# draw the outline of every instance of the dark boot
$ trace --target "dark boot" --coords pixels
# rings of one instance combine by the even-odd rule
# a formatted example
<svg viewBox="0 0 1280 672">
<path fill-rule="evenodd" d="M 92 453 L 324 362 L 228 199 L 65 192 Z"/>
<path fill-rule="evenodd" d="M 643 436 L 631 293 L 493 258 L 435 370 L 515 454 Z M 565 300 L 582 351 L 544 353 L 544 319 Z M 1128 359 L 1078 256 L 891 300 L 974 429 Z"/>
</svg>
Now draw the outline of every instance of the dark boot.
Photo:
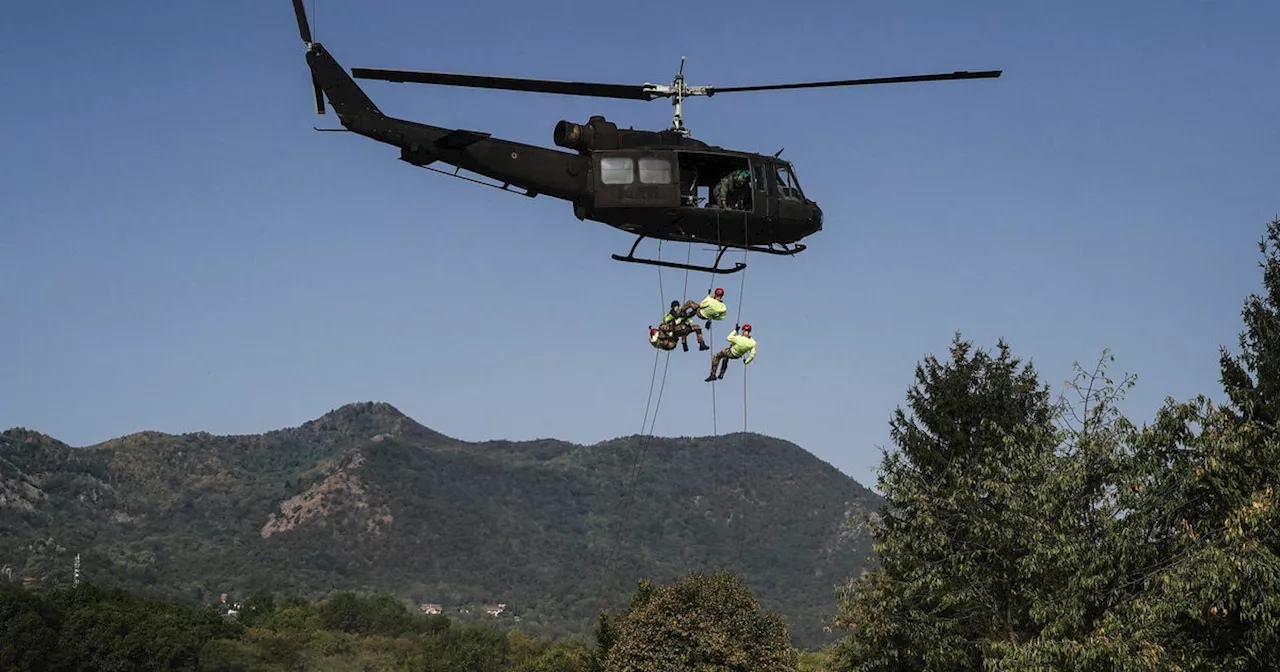
<svg viewBox="0 0 1280 672">
<path fill-rule="evenodd" d="M 699 349 L 700 351 L 709 350 L 710 348 L 711 347 L 704 342 L 700 342 L 699 345 Z"/>
<path fill-rule="evenodd" d="M 704 381 L 705 382 L 712 382 L 716 380 L 717 379 L 715 375 L 713 374 L 707 377 Z"/>
<path fill-rule="evenodd" d="M 683 351 L 688 352 L 689 348 L 687 341 L 682 341 L 682 345 Z"/>
</svg>

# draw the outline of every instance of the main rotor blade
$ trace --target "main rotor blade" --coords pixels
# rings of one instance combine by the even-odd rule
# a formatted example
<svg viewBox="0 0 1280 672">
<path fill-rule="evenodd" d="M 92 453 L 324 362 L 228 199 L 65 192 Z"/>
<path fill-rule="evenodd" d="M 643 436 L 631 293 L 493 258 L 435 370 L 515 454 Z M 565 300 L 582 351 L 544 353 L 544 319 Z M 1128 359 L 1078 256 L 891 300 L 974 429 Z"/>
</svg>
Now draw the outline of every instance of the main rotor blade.
<svg viewBox="0 0 1280 672">
<path fill-rule="evenodd" d="M 893 83 L 970 79 L 991 78 L 997 78 L 1002 74 L 1002 70 L 994 70 L 980 72 L 960 71 L 949 73 L 872 78 L 834 81 L 734 87 L 706 87 L 711 95 L 727 92 L 735 92 L 825 87 Z"/>
<path fill-rule="evenodd" d="M 394 82 L 407 82 L 559 94 L 639 100 L 651 100 L 659 96 L 638 85 L 628 85 L 472 75 L 432 72 L 368 68 L 352 68 L 352 75 L 356 78 L 380 80 Z"/>
<path fill-rule="evenodd" d="M 301 37 L 304 42 L 309 44 L 313 42 L 311 33 L 309 29 L 308 21 L 303 3 L 303 0 L 293 0 L 294 9 L 300 32 Z"/>
</svg>

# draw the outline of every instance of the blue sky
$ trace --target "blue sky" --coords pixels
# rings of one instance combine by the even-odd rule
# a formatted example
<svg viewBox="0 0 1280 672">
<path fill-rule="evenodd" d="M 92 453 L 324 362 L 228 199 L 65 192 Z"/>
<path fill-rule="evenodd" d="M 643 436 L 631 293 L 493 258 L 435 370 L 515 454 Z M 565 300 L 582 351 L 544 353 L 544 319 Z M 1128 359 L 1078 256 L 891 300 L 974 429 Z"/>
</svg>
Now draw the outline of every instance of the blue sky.
<svg viewBox="0 0 1280 672">
<path fill-rule="evenodd" d="M 825 212 L 826 226 L 797 258 L 752 257 L 744 278 L 724 278 L 731 314 L 753 324 L 761 352 L 749 370 L 747 427 L 793 441 L 871 486 L 893 408 L 903 403 L 916 361 L 945 350 L 955 330 L 989 348 L 1002 336 L 1059 388 L 1074 360 L 1091 361 L 1107 346 L 1117 354 L 1116 370 L 1140 374 L 1127 409 L 1146 419 L 1165 397 L 1218 396 L 1217 347 L 1235 344 L 1241 301 L 1260 285 L 1256 242 L 1280 207 L 1274 44 L 1280 5 L 1260 2 L 835 2 L 644 3 L 644 15 L 567 3 L 317 2 L 315 34 L 346 67 L 389 67 L 630 83 L 669 82 L 683 54 L 690 84 L 732 85 L 1003 68 L 998 80 L 735 94 L 691 100 L 685 119 L 695 136 L 716 144 L 785 155 Z M 27 426 L 80 446 L 143 429 L 243 433 L 296 425 L 352 400 L 386 400 L 433 429 L 465 439 L 554 437 L 590 443 L 640 431 L 653 360 L 646 332 L 685 283 L 684 271 L 659 271 L 610 260 L 632 242 L 623 232 L 573 218 L 570 205 L 542 197 L 532 201 L 409 167 L 389 148 L 358 137 L 310 130 L 337 125 L 332 112 L 318 118 L 289 1 L 240 0 L 216 3 L 11 3 L 1 28 L 0 168 L 0 427 Z M 555 121 L 603 114 L 622 125 L 662 129 L 670 120 L 670 104 L 366 82 L 365 89 L 388 114 L 550 146 Z M 707 352 L 672 353 L 655 433 L 702 436 L 713 431 Z M 736 362 L 716 391 L 719 432 L 742 428 L 743 370 Z M 686 296 L 697 299 L 708 287 L 706 274 L 691 274 Z M 663 255 L 684 257 L 685 247 L 668 244 Z"/>
</svg>

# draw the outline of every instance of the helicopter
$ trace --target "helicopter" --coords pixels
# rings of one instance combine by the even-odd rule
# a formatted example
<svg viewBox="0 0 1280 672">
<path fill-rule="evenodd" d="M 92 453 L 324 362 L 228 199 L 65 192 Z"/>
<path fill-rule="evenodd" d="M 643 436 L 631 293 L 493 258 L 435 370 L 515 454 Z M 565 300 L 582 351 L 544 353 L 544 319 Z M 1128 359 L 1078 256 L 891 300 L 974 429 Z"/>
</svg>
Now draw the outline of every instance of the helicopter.
<svg viewBox="0 0 1280 672">
<path fill-rule="evenodd" d="M 542 195 L 572 203 L 574 217 L 605 224 L 637 236 L 627 255 L 612 254 L 614 260 L 719 274 L 735 273 L 746 268 L 745 262 L 736 262 L 732 268 L 720 268 L 720 260 L 729 248 L 790 257 L 806 249 L 799 241 L 823 229 L 823 213 L 818 204 L 803 192 L 793 165 L 779 156 L 722 148 L 693 138 L 682 120 L 685 98 L 738 92 L 1000 77 L 1002 69 L 831 81 L 730 87 L 688 86 L 684 78 L 684 57 L 671 85 L 629 85 L 353 67 L 350 75 L 320 43 L 313 40 L 302 0 L 292 0 L 313 83 L 317 115 L 325 115 L 325 96 L 339 119 L 342 129 L 314 129 L 351 132 L 399 148 L 401 161 L 436 172 L 531 197 Z M 623 129 L 599 115 L 591 116 L 584 125 L 561 119 L 553 129 L 553 143 L 566 151 L 496 138 L 487 132 L 439 127 L 384 115 L 352 78 L 647 101 L 670 97 L 674 110 L 671 127 L 660 131 Z M 634 256 L 639 243 L 647 239 L 715 245 L 717 254 L 711 267 Z M 501 186 L 458 174 L 461 169 L 501 182 Z M 714 189 L 726 177 L 734 182 L 732 191 Z M 438 163 L 454 167 L 452 172 L 432 166 Z"/>
</svg>

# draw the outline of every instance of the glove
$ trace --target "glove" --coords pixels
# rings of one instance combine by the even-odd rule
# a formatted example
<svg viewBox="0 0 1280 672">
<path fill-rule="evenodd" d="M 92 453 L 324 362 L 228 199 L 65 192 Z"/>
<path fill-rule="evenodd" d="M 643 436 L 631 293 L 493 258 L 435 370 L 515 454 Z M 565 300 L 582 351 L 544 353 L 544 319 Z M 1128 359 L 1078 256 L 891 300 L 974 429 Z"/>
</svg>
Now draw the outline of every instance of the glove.
<svg viewBox="0 0 1280 672">
<path fill-rule="evenodd" d="M 741 326 L 737 324 L 735 324 L 735 331 L 741 331 Z"/>
</svg>

